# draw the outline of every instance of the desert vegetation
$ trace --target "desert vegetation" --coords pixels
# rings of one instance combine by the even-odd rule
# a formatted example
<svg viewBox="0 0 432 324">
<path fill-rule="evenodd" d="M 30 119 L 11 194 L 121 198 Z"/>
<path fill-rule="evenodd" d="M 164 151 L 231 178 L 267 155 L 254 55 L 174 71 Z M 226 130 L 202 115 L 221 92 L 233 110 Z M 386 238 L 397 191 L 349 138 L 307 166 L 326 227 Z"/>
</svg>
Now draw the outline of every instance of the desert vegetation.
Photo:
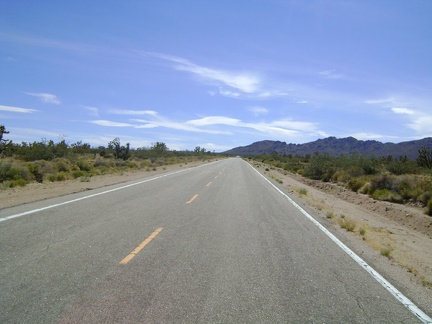
<svg viewBox="0 0 432 324">
<path fill-rule="evenodd" d="M 319 154 L 303 156 L 298 156 L 273 154 L 257 155 L 249 158 L 266 164 L 271 168 L 278 168 L 290 172 L 296 173 L 308 178 L 325 182 L 332 182 L 343 186 L 352 191 L 368 195 L 374 199 L 404 204 L 414 204 L 423 206 L 427 214 L 432 216 L 432 150 L 425 147 L 418 149 L 419 155 L 415 161 L 406 157 L 395 158 L 391 156 L 378 158 L 374 157 L 368 157 L 358 154 L 334 156 L 327 154 Z"/>
<path fill-rule="evenodd" d="M 5 127 L 0 124 L 0 189 L 23 186 L 31 182 L 52 182 L 78 178 L 82 181 L 89 181 L 92 176 L 113 173 L 117 173 L 132 170 L 153 170 L 174 164 L 186 164 L 193 161 L 211 159 L 215 158 L 215 153 L 210 152 L 198 146 L 192 151 L 178 151 L 170 150 L 164 142 L 155 142 L 149 147 L 131 148 L 128 142 L 122 146 L 120 138 L 115 138 L 104 146 L 94 147 L 81 141 L 70 144 L 63 140 L 56 142 L 44 139 L 32 142 L 15 143 L 4 138 L 8 133 Z"/>
</svg>

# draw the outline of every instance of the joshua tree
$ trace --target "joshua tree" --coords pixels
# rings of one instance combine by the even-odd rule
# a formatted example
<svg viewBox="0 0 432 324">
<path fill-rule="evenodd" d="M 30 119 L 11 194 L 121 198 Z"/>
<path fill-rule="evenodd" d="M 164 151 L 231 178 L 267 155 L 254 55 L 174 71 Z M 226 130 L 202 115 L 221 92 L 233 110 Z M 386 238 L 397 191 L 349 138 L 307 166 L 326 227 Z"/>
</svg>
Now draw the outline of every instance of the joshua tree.
<svg viewBox="0 0 432 324">
<path fill-rule="evenodd" d="M 425 145 L 424 147 L 418 150 L 419 154 L 419 157 L 417 158 L 417 162 L 419 166 L 425 167 L 429 169 L 432 169 L 432 150 L 427 148 Z"/>
<path fill-rule="evenodd" d="M 5 152 L 11 147 L 12 143 L 12 141 L 10 140 L 3 139 L 3 135 L 5 134 L 9 134 L 9 131 L 6 131 L 6 129 L 4 125 L 0 125 L 0 155 L 1 155 Z"/>
</svg>

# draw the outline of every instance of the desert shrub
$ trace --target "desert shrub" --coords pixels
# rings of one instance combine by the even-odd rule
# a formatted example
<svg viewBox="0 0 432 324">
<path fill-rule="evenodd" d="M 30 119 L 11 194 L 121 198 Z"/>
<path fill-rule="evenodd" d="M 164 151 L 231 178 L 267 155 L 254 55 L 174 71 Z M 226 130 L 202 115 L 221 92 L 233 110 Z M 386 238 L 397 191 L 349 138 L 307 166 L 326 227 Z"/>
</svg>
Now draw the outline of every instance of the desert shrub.
<svg viewBox="0 0 432 324">
<path fill-rule="evenodd" d="M 0 182 L 3 182 L 9 180 L 17 180 L 22 179 L 27 182 L 32 180 L 32 176 L 29 170 L 26 168 L 20 165 L 16 165 L 11 163 L 4 163 L 0 162 Z"/>
<path fill-rule="evenodd" d="M 151 166 L 151 162 L 147 160 L 143 160 L 145 161 L 141 161 L 140 164 L 140 168 L 146 168 Z"/>
<path fill-rule="evenodd" d="M 390 190 L 394 187 L 393 183 L 394 179 L 395 178 L 386 174 L 380 174 L 372 177 L 369 184 L 369 194 L 373 193 L 376 190 L 381 190 L 385 189 Z"/>
<path fill-rule="evenodd" d="M 416 199 L 424 206 L 427 206 L 428 202 L 432 197 L 432 193 L 429 191 L 427 191 L 423 193 Z"/>
<path fill-rule="evenodd" d="M 110 168 L 111 166 L 110 161 L 105 159 L 97 158 L 93 165 L 93 166 L 98 168 L 101 167 Z"/>
<path fill-rule="evenodd" d="M 131 161 L 127 160 L 129 161 L 125 161 L 125 167 L 132 169 L 133 169 L 137 168 L 137 164 L 135 162 Z"/>
<path fill-rule="evenodd" d="M 417 173 L 417 165 L 415 161 L 413 161 L 406 159 L 400 159 L 398 160 L 394 160 L 390 162 L 390 163 L 386 165 L 386 169 L 390 172 L 396 175 L 410 174 L 414 174 Z"/>
<path fill-rule="evenodd" d="M 355 229 L 357 225 L 355 221 L 347 218 L 345 217 L 341 217 L 338 222 L 340 226 L 348 231 L 353 232 Z"/>
<path fill-rule="evenodd" d="M 316 154 L 310 159 L 309 164 L 305 168 L 303 174 L 306 177 L 316 180 L 320 180 L 326 182 L 330 181 L 331 177 L 335 173 L 336 169 L 331 156 L 327 154 L 320 155 L 322 154 Z"/>
<path fill-rule="evenodd" d="M 307 195 L 308 191 L 306 188 L 301 188 L 297 189 L 297 191 L 300 196 L 304 196 Z"/>
<path fill-rule="evenodd" d="M 347 185 L 348 189 L 352 190 L 353 192 L 357 192 L 369 182 L 364 178 L 362 177 L 353 177 L 351 178 L 350 178 Z"/>
<path fill-rule="evenodd" d="M 43 181 L 43 172 L 41 164 L 37 162 L 31 162 L 27 164 L 27 167 L 29 171 L 34 177 L 34 178 L 37 182 L 42 183 Z"/>
<path fill-rule="evenodd" d="M 63 172 L 56 172 L 58 173 L 48 175 L 48 180 L 52 182 L 59 181 L 63 181 L 68 179 L 68 175 L 67 173 L 62 171 Z"/>
<path fill-rule="evenodd" d="M 118 167 L 124 167 L 126 164 L 127 163 L 123 160 L 116 160 L 115 162 L 115 166 Z"/>
<path fill-rule="evenodd" d="M 86 172 L 81 170 L 74 170 L 72 173 L 72 177 L 75 179 L 82 177 L 86 175 Z"/>
<path fill-rule="evenodd" d="M 371 191 L 370 188 L 370 182 L 366 182 L 361 188 L 359 188 L 357 192 L 361 193 L 362 194 L 367 194 Z"/>
<path fill-rule="evenodd" d="M 21 187 L 25 186 L 27 183 L 27 181 L 21 178 L 20 179 L 14 180 L 5 181 L 2 185 L 3 188 L 14 188 L 18 186 Z"/>
<path fill-rule="evenodd" d="M 401 203 L 403 202 L 403 197 L 399 194 L 396 192 L 392 191 L 388 189 L 376 189 L 371 193 L 371 197 L 377 200 L 388 201 L 390 202 Z"/>
<path fill-rule="evenodd" d="M 63 158 L 57 158 L 53 160 L 52 160 L 51 164 L 53 169 L 58 171 L 59 172 L 68 172 L 73 168 L 72 164 L 69 159 Z"/>
<path fill-rule="evenodd" d="M 332 174 L 331 179 L 332 181 L 340 183 L 345 183 L 349 181 L 350 177 L 349 173 L 347 171 L 343 170 L 337 170 Z"/>
<path fill-rule="evenodd" d="M 418 187 L 417 183 L 416 178 L 410 177 L 405 176 L 405 177 L 399 179 L 395 181 L 395 184 L 397 184 L 397 186 L 396 190 L 403 198 L 407 200 L 411 199 L 416 200 L 422 193 L 421 189 Z"/>
<path fill-rule="evenodd" d="M 83 171 L 91 171 L 93 167 L 91 163 L 85 160 L 78 160 L 76 163 L 76 164 L 82 172 Z"/>
</svg>

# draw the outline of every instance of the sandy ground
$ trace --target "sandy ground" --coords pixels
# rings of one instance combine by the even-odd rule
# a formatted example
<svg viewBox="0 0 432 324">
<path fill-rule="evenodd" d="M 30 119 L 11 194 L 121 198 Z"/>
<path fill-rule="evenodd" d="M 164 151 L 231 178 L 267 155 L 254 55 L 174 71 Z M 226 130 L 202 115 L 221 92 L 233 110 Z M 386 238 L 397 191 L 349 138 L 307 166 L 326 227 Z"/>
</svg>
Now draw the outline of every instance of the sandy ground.
<svg viewBox="0 0 432 324">
<path fill-rule="evenodd" d="M 285 191 L 299 204 L 316 215 L 319 221 L 402 292 L 430 316 L 432 315 L 432 217 L 425 215 L 422 208 L 376 201 L 365 195 L 351 192 L 336 184 L 315 181 L 280 170 L 265 171 L 267 166 L 254 162 L 254 166 Z M 79 179 L 50 183 L 34 183 L 22 188 L 5 189 L 0 191 L 0 209 L 45 199 L 133 180 L 141 179 L 163 173 L 199 165 L 204 162 L 194 162 L 186 164 L 161 167 L 154 171 L 133 171 L 112 175 L 95 176 L 83 181 Z M 355 225 L 355 230 L 347 231 L 340 226 L 340 222 L 349 220 Z"/>
</svg>

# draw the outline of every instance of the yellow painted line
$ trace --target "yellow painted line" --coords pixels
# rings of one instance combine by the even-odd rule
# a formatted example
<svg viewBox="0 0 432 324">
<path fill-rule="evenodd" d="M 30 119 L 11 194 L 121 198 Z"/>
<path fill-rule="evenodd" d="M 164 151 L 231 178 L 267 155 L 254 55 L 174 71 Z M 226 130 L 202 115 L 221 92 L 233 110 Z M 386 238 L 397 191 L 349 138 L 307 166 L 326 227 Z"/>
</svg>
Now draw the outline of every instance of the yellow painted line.
<svg viewBox="0 0 432 324">
<path fill-rule="evenodd" d="M 213 183 L 211 181 L 205 186 L 208 187 Z"/>
<path fill-rule="evenodd" d="M 152 240 L 161 232 L 163 228 L 159 228 L 156 230 L 148 237 L 142 242 L 128 255 L 122 260 L 121 259 L 120 264 L 126 264 L 140 252 L 148 243 Z"/>
<path fill-rule="evenodd" d="M 198 196 L 198 194 L 195 194 L 190 200 L 185 203 L 189 204 L 192 203 Z"/>
</svg>

